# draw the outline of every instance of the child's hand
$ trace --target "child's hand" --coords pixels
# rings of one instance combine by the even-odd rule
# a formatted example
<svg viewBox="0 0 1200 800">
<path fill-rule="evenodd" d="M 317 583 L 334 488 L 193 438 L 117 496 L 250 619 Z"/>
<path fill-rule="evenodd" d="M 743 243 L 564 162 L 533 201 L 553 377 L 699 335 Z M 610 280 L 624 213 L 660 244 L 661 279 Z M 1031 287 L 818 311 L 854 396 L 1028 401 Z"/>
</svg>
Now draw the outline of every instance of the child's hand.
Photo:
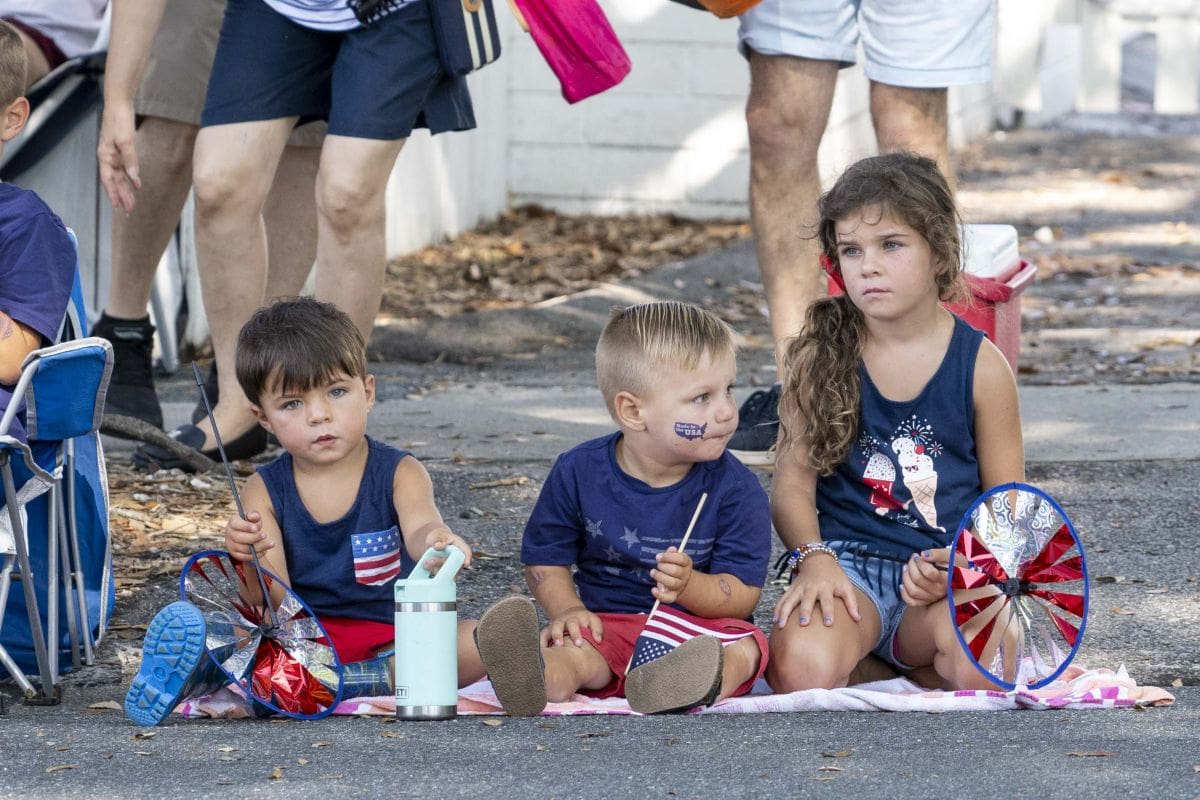
<svg viewBox="0 0 1200 800">
<path fill-rule="evenodd" d="M 915 553 L 905 565 L 900 590 L 901 597 L 908 606 L 917 607 L 926 606 L 938 601 L 947 595 L 947 580 L 945 568 L 949 563 L 950 553 L 949 548 L 942 548 Z M 938 565 L 944 568 L 938 570 Z"/>
<path fill-rule="evenodd" d="M 236 514 L 230 518 L 225 531 L 225 548 L 233 559 L 246 562 L 252 561 L 252 548 L 256 550 L 260 557 L 274 547 L 274 543 L 266 540 L 262 532 L 261 515 L 256 511 L 249 511 L 245 519 Z"/>
<path fill-rule="evenodd" d="M 776 626 L 783 627 L 793 612 L 797 613 L 799 625 L 806 626 L 818 606 L 825 626 L 833 626 L 836 601 L 841 600 L 854 623 L 861 621 L 854 587 L 837 560 L 824 554 L 810 554 L 801 564 L 799 572 L 776 606 L 772 619 Z"/>
<path fill-rule="evenodd" d="M 603 639 L 603 623 L 597 615 L 587 610 L 584 606 L 580 605 L 568 609 L 551 621 L 549 625 L 542 633 L 542 643 L 543 647 L 562 646 L 566 636 L 575 646 L 581 647 L 585 644 L 580 632 L 583 629 L 589 629 L 598 643 Z"/>
<path fill-rule="evenodd" d="M 425 543 L 426 549 L 431 548 L 442 551 L 449 545 L 457 546 L 464 554 L 463 568 L 469 568 L 473 553 L 471 547 L 460 537 L 452 532 L 446 526 L 439 526 L 427 535 Z M 442 557 L 434 557 L 425 561 L 422 566 L 432 574 L 437 574 L 446 559 Z"/>
<path fill-rule="evenodd" d="M 693 572 L 693 562 L 690 556 L 673 546 L 662 553 L 656 554 L 657 568 L 650 570 L 650 577 L 658 583 L 651 591 L 660 602 L 668 604 L 675 603 L 686 588 Z"/>
</svg>

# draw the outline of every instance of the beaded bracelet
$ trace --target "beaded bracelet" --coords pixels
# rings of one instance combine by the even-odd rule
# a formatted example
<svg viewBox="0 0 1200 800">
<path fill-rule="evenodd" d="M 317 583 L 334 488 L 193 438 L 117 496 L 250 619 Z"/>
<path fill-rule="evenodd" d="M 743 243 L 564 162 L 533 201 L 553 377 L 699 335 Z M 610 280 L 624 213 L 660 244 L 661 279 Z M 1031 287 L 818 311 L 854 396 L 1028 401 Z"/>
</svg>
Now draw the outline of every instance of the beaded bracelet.
<svg viewBox="0 0 1200 800">
<path fill-rule="evenodd" d="M 837 560 L 838 556 L 837 552 L 823 542 L 810 542 L 792 550 L 788 558 L 787 564 L 789 571 L 793 573 L 797 572 L 800 566 L 809 555 L 816 553 L 825 553 Z"/>
</svg>

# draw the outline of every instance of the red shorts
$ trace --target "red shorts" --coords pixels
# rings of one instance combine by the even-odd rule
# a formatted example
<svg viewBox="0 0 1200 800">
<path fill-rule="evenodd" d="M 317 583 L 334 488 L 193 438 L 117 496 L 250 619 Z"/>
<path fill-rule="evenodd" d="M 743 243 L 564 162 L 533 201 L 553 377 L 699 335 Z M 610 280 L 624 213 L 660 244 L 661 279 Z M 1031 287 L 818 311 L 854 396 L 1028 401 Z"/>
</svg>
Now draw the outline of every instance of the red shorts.
<svg viewBox="0 0 1200 800">
<path fill-rule="evenodd" d="M 394 625 L 370 620 L 327 616 L 319 619 L 342 663 L 349 663 L 366 660 L 374 657 L 380 652 L 394 648 L 395 634 Z"/>
<path fill-rule="evenodd" d="M 603 625 L 603 641 L 597 642 L 589 629 L 582 629 L 581 634 L 604 658 L 614 677 L 608 685 L 598 690 L 581 689 L 579 693 L 598 698 L 624 696 L 624 688 L 626 669 L 632 658 L 635 644 L 645 625 L 648 614 L 597 613 Z M 768 639 L 757 626 L 744 620 L 728 618 L 707 619 L 680 612 L 682 616 L 719 637 L 725 639 L 721 634 L 733 634 L 736 641 L 740 634 L 751 634 L 760 650 L 759 663 L 756 675 L 738 687 L 731 696 L 738 696 L 748 693 L 756 680 L 764 674 L 768 659 Z"/>
<path fill-rule="evenodd" d="M 2 18 L 11 25 L 27 35 L 37 46 L 45 58 L 51 70 L 65 62 L 67 58 L 56 43 L 48 36 L 35 27 L 9 17 Z"/>
</svg>

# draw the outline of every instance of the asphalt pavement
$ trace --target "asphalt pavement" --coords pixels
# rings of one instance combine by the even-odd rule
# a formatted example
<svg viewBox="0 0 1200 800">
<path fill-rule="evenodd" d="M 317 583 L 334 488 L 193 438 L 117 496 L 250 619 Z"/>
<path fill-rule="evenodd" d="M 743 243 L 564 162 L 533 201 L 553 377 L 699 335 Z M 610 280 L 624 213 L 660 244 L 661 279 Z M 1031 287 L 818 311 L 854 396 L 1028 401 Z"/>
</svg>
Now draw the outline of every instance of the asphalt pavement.
<svg viewBox="0 0 1200 800">
<path fill-rule="evenodd" d="M 1016 796 L 1051 798 L 1200 798 L 1200 561 L 1196 557 L 1200 495 L 1200 396 L 1194 378 L 1187 381 L 1021 386 L 1029 481 L 1050 492 L 1071 516 L 1085 545 L 1092 581 L 1088 628 L 1077 662 L 1094 667 L 1126 667 L 1139 683 L 1167 687 L 1177 698 L 1171 707 L 1136 710 L 972 712 L 941 714 L 821 713 L 639 718 L 601 716 L 504 721 L 495 728 L 474 717 L 441 723 L 407 723 L 377 718 L 331 718 L 316 722 L 185 720 L 177 716 L 149 732 L 132 725 L 118 712 L 88 706 L 123 699 L 137 644 L 106 639 L 98 665 L 66 677 L 63 705 L 46 708 L 11 702 L 0 720 L 0 797 L 429 797 L 826 797 L 830 798 Z M 371 434 L 413 450 L 431 471 L 443 514 L 483 554 L 460 585 L 463 615 L 474 616 L 507 592 L 523 591 L 517 554 L 522 526 L 555 454 L 612 428 L 593 381 L 590 349 L 611 305 L 661 297 L 720 305 L 734 288 L 759 280 L 750 245 L 740 245 L 610 286 L 524 309 L 481 313 L 378 329 L 372 343 L 380 400 L 369 421 Z M 747 337 L 739 368 L 742 397 L 771 374 L 765 322 L 756 318 L 735 325 Z M 189 379 L 180 376 L 163 383 L 168 425 L 184 420 L 194 401 Z M 156 603 L 171 599 L 165 584 L 134 606 L 118 607 L 118 620 L 144 624 Z M 782 589 L 770 585 L 759 608 L 762 617 Z M 128 446 L 111 441 L 110 457 L 125 458 Z"/>
</svg>

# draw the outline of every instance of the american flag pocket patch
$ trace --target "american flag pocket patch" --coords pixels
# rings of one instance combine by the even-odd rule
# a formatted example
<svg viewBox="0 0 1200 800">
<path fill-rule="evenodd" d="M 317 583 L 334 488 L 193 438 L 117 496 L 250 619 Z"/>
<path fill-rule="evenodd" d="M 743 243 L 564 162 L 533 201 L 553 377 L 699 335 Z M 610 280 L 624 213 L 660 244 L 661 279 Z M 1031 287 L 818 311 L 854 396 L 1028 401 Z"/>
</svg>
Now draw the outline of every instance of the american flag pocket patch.
<svg viewBox="0 0 1200 800">
<path fill-rule="evenodd" d="M 387 583 L 400 574 L 402 567 L 402 558 L 401 554 L 402 540 L 397 527 L 393 527 L 385 531 L 351 534 L 351 540 L 355 578 L 357 583 L 367 585 L 381 585 Z"/>
</svg>

